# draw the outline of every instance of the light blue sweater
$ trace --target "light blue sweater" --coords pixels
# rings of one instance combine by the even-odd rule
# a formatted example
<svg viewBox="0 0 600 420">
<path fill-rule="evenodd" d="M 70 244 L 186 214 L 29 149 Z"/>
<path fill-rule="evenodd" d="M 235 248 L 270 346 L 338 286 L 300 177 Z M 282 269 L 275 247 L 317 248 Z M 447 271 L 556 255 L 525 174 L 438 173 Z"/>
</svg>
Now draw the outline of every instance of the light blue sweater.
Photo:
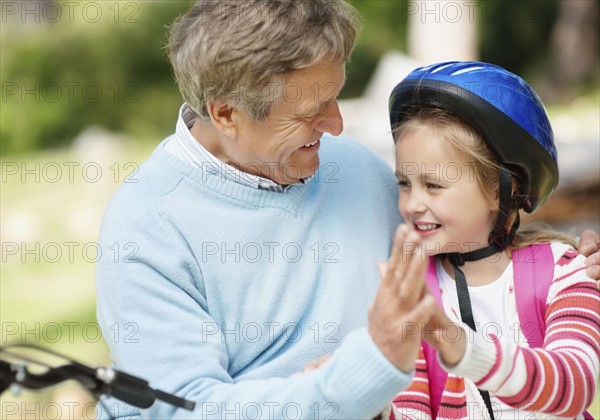
<svg viewBox="0 0 600 420">
<path fill-rule="evenodd" d="M 160 145 L 135 175 L 138 182 L 124 184 L 114 196 L 103 221 L 99 244 L 104 252 L 97 265 L 97 291 L 98 319 L 116 367 L 148 380 L 152 386 L 196 402 L 196 411 L 192 413 L 159 402 L 141 414 L 148 418 L 373 418 L 412 378 L 396 369 L 377 349 L 366 330 L 367 312 L 379 283 L 376 262 L 387 259 L 393 230 L 400 220 L 397 210 L 397 190 L 392 173 L 381 159 L 356 142 L 323 137 L 320 151 L 321 163 L 314 179 L 303 185 L 293 185 L 287 193 L 270 192 L 240 185 L 173 157 Z M 299 373 L 308 362 L 333 351 L 333 357 L 319 370 L 306 374 Z M 121 417 L 131 412 L 109 400 L 107 404 Z"/>
</svg>

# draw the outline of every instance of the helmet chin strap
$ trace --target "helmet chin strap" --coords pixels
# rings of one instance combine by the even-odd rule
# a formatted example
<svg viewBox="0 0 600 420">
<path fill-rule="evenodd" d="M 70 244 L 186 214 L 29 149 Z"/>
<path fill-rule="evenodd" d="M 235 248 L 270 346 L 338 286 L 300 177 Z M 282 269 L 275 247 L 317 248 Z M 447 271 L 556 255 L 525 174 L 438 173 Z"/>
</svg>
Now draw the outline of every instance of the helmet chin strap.
<svg viewBox="0 0 600 420">
<path fill-rule="evenodd" d="M 463 272 L 459 267 L 466 263 L 483 259 L 503 251 L 509 246 L 513 239 L 520 222 L 518 214 L 510 230 L 507 232 L 506 227 L 512 202 L 512 177 L 510 172 L 501 166 L 499 177 L 500 182 L 499 197 L 499 211 L 494 229 L 490 234 L 488 238 L 489 246 L 465 253 L 447 253 L 439 255 L 448 260 L 454 268 L 455 282 L 462 321 L 466 324 L 474 331 L 476 330 L 467 283 Z M 479 390 L 485 404 L 492 420 L 494 416 L 488 391 Z"/>
<path fill-rule="evenodd" d="M 510 211 L 513 207 L 512 190 L 512 175 L 507 169 L 501 166 L 499 172 L 499 210 L 494 230 L 490 234 L 487 241 L 499 248 L 499 252 L 507 248 L 514 238 L 514 235 L 519 225 L 520 221 L 518 213 L 516 218 L 509 232 L 507 232 L 506 227 Z"/>
</svg>

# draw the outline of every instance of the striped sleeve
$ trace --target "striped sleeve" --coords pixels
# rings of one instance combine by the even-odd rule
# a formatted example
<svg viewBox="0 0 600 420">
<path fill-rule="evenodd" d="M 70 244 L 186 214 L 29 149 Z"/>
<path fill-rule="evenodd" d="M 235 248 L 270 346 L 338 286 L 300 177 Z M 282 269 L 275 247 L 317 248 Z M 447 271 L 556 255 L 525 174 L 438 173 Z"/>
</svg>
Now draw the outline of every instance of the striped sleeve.
<svg viewBox="0 0 600 420">
<path fill-rule="evenodd" d="M 428 420 L 432 418 L 430 406 L 429 384 L 427 367 L 423 349 L 421 348 L 419 355 L 415 363 L 415 370 L 413 380 L 409 386 L 395 397 L 392 406 L 392 412 L 390 419 L 400 420 L 403 419 L 413 419 Z"/>
<path fill-rule="evenodd" d="M 589 279 L 585 274 L 584 258 L 571 249 L 561 256 L 555 266 L 555 275 L 548 298 L 548 306 L 546 314 L 546 331 L 543 349 L 522 348 L 521 351 L 528 379 L 528 386 L 513 395 L 509 394 L 502 398 L 497 391 L 496 395 L 507 404 L 535 411 L 540 411 L 563 417 L 574 417 L 583 412 L 593 401 L 597 384 L 596 380 L 600 370 L 600 295 L 593 280 Z"/>
<path fill-rule="evenodd" d="M 541 412 L 562 417 L 575 417 L 584 412 L 594 399 L 600 367 L 600 294 L 594 281 L 585 275 L 584 257 L 571 250 L 561 256 L 555 266 L 555 275 L 548 295 L 546 317 L 546 330 L 543 348 L 532 349 L 518 345 L 509 339 L 499 340 L 493 336 L 483 337 L 478 333 L 474 336 L 471 362 L 462 363 L 449 371 L 473 380 L 479 388 L 488 390 L 506 404 L 527 411 Z"/>
</svg>

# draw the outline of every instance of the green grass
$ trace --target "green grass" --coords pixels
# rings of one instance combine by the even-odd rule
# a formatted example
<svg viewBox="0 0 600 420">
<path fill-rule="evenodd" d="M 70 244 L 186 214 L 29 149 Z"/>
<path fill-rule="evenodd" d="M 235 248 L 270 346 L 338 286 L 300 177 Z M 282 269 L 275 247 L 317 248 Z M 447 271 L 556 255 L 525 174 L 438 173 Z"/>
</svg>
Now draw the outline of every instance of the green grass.
<svg viewBox="0 0 600 420">
<path fill-rule="evenodd" d="M 123 145 L 114 148 L 118 151 L 106 158 L 93 153 L 83 156 L 75 151 L 60 150 L 21 156 L 10 156 L 2 158 L 1 221 L 2 263 L 0 267 L 0 312 L 2 345 L 14 343 L 36 344 L 62 353 L 83 363 L 98 366 L 110 364 L 108 351 L 96 322 L 95 308 L 94 264 L 97 236 L 102 216 L 110 197 L 128 172 L 123 169 L 128 162 L 140 162 L 150 153 L 149 147 Z M 24 391 L 18 398 L 7 392 L 3 394 L 0 406 L 0 418 L 93 418 L 92 399 L 75 382 L 71 382 L 40 392 Z M 56 364 L 64 362 L 28 351 L 32 358 Z M 98 176 L 91 170 L 101 167 L 102 175 Z M 82 170 L 85 164 L 89 164 L 87 173 Z M 121 170 L 117 175 L 115 162 Z M 59 177 L 56 167 L 63 171 Z"/>
</svg>

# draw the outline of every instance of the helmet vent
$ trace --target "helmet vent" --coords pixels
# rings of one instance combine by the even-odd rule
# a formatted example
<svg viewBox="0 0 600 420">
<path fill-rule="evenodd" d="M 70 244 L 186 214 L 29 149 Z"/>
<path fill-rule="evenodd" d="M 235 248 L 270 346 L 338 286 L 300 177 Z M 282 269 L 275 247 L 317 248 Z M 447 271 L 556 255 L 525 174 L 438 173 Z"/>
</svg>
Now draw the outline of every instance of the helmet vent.
<svg viewBox="0 0 600 420">
<path fill-rule="evenodd" d="M 431 73 L 435 73 L 440 71 L 448 67 L 453 66 L 457 63 L 454 62 L 452 62 L 447 64 L 436 68 L 437 69 L 432 70 Z"/>
<path fill-rule="evenodd" d="M 469 67 L 458 70 L 452 73 L 451 76 L 459 75 L 462 74 L 476 70 L 484 69 L 485 68 L 480 66 L 476 66 L 474 67 Z"/>
</svg>

